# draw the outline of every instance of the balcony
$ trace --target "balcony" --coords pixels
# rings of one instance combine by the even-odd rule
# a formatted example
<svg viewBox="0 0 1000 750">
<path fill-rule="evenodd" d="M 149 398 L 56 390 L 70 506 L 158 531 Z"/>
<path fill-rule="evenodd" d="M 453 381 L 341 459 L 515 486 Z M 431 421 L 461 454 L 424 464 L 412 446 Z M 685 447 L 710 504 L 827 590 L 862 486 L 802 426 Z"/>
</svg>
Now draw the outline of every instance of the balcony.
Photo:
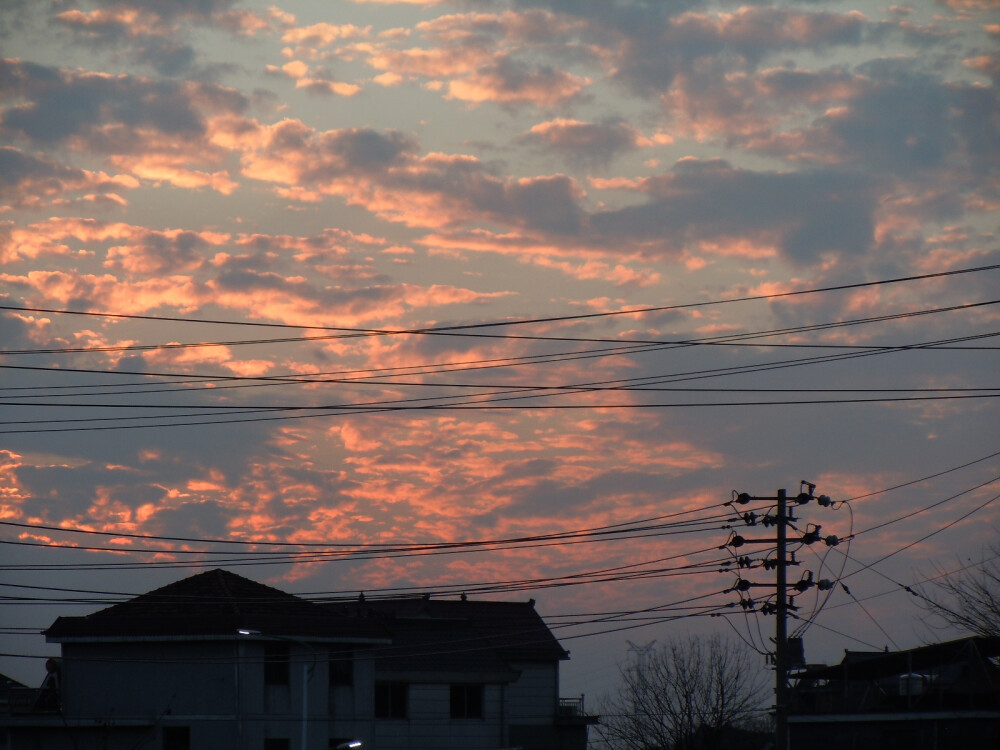
<svg viewBox="0 0 1000 750">
<path fill-rule="evenodd" d="M 584 695 L 581 694 L 578 698 L 560 698 L 557 708 L 557 723 L 562 724 L 597 724 L 600 717 L 587 714 L 585 708 Z"/>
</svg>

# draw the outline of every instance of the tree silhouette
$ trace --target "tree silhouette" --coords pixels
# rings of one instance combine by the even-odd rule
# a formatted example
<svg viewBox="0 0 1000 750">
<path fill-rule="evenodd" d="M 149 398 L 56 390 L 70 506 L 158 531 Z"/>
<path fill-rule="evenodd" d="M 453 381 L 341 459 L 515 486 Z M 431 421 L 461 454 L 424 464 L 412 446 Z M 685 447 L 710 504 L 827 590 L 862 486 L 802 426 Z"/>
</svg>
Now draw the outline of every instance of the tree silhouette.
<svg viewBox="0 0 1000 750">
<path fill-rule="evenodd" d="M 694 636 L 683 640 L 672 641 L 620 668 L 620 683 L 616 692 L 604 701 L 600 711 L 601 723 L 596 729 L 605 747 L 621 750 L 714 750 L 733 746 L 734 733 L 760 725 L 767 675 L 756 655 L 740 644 L 715 636 Z"/>
<path fill-rule="evenodd" d="M 976 635 L 991 637 L 1000 636 L 1000 544 L 992 544 L 979 563 L 947 575 L 939 570 L 937 576 L 927 579 L 915 587 L 920 593 L 922 606 L 935 618 L 960 629 Z"/>
</svg>

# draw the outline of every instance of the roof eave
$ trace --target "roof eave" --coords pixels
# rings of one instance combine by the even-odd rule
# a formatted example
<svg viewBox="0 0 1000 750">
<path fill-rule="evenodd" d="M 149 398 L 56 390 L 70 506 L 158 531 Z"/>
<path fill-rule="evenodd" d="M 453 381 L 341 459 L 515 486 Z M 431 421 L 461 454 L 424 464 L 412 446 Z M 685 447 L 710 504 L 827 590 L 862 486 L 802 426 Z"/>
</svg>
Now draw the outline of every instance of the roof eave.
<svg viewBox="0 0 1000 750">
<path fill-rule="evenodd" d="M 127 643 L 150 642 L 200 642 L 209 641 L 270 642 L 275 640 L 346 644 L 385 645 L 393 643 L 390 638 L 368 637 L 297 635 L 276 634 L 272 636 L 266 635 L 245 635 L 234 633 L 232 634 L 162 634 L 140 635 L 84 635 L 46 636 L 46 641 L 50 643 L 68 644 L 87 643 Z"/>
</svg>

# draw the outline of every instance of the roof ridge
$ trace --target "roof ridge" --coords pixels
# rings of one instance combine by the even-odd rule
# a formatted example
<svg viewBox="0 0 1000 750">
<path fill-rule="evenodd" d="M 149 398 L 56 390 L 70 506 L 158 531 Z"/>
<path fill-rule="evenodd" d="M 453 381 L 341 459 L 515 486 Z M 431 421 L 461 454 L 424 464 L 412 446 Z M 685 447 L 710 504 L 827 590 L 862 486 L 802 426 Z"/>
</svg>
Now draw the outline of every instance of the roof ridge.
<svg viewBox="0 0 1000 750">
<path fill-rule="evenodd" d="M 225 573 L 228 573 L 224 569 L 216 568 L 212 572 L 218 580 L 219 585 L 222 589 L 229 607 L 235 615 L 239 616 L 241 614 L 240 607 L 230 587 Z"/>
</svg>

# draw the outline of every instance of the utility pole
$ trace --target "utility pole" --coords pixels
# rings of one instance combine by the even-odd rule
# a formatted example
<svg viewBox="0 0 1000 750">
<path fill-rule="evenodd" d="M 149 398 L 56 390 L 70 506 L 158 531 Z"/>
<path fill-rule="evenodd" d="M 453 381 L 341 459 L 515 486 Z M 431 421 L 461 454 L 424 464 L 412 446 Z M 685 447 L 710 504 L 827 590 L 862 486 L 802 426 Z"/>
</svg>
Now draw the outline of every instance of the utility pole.
<svg viewBox="0 0 1000 750">
<path fill-rule="evenodd" d="M 774 497 L 755 497 L 745 493 L 735 493 L 730 505 L 745 505 L 752 501 L 774 503 L 772 516 L 770 508 L 762 518 L 752 511 L 744 512 L 739 518 L 748 526 L 776 527 L 776 535 L 772 538 L 745 538 L 734 532 L 725 546 L 736 549 L 748 544 L 774 545 L 775 557 L 756 561 L 747 556 L 737 557 L 738 569 L 761 566 L 764 570 L 775 569 L 775 583 L 755 583 L 740 577 L 730 591 L 739 592 L 744 610 L 776 615 L 773 660 L 775 671 L 775 703 L 774 708 L 775 750 L 789 750 L 788 717 L 790 706 L 790 692 L 788 682 L 791 664 L 787 623 L 790 611 L 796 609 L 789 596 L 788 567 L 798 565 L 793 552 L 790 557 L 788 527 L 797 520 L 788 508 L 788 497 L 785 489 L 779 489 Z M 794 499 L 797 505 L 804 505 L 814 498 L 821 507 L 829 507 L 834 504 L 826 495 L 814 496 L 815 484 L 802 481 L 799 494 Z M 840 540 L 835 536 L 819 537 L 820 525 L 791 540 L 803 546 L 822 540 L 827 546 L 836 546 Z M 808 572 L 794 587 L 793 596 L 804 592 L 815 585 L 821 590 L 830 590 L 834 585 L 830 580 L 813 581 L 812 573 Z M 743 599 L 743 594 L 756 587 L 774 589 L 774 601 L 765 601 L 759 609 L 752 598 Z"/>
<path fill-rule="evenodd" d="M 787 750 L 788 742 L 787 722 L 788 712 L 788 682 L 787 616 L 788 612 L 787 583 L 787 526 L 788 520 L 786 491 L 780 488 L 777 492 L 776 522 L 777 520 L 776 579 L 775 677 L 775 750 Z"/>
</svg>

